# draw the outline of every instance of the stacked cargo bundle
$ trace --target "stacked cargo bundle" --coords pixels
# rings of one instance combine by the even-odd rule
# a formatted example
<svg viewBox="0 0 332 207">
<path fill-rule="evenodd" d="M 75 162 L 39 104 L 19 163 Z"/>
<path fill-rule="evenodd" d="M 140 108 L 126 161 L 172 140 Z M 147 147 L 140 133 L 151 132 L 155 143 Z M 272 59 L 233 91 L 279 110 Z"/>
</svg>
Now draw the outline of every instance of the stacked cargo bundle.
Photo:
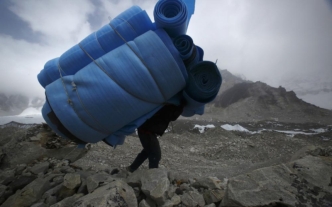
<svg viewBox="0 0 332 207">
<path fill-rule="evenodd" d="M 204 105 L 213 100 L 218 93 L 222 80 L 221 76 L 217 67 L 213 62 L 203 60 L 203 49 L 195 45 L 191 37 L 186 34 L 191 16 L 194 12 L 195 0 L 161 0 L 155 5 L 154 14 L 155 23 L 151 21 L 146 12 L 137 6 L 133 6 L 119 15 L 97 31 L 91 34 L 57 58 L 48 61 L 38 76 L 39 83 L 45 88 L 47 100 L 42 110 L 43 117 L 53 130 L 63 137 L 72 139 L 79 143 L 95 143 L 103 140 L 109 144 L 115 146 L 123 143 L 125 136 L 132 133 L 166 103 L 179 104 L 181 99 L 186 99 L 187 103 L 182 115 L 191 116 L 204 113 Z"/>
</svg>

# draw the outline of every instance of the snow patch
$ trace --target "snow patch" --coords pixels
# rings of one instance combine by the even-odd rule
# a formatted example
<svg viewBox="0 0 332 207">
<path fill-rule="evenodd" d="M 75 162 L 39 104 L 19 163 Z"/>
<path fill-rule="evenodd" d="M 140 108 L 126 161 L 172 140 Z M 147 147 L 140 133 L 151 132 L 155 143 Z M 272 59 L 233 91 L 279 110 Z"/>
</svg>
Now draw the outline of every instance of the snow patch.
<svg viewBox="0 0 332 207">
<path fill-rule="evenodd" d="M 278 132 L 283 133 L 294 136 L 294 135 L 298 134 L 309 135 L 313 135 L 318 133 L 308 133 L 300 131 L 296 131 L 284 130 L 272 130 L 270 131 L 274 131 Z"/>
<path fill-rule="evenodd" d="M 249 130 L 245 128 L 238 124 L 233 125 L 235 126 L 228 124 L 224 124 L 226 125 L 223 125 L 220 127 L 228 131 L 239 131 L 246 132 L 250 132 Z"/>
<path fill-rule="evenodd" d="M 312 131 L 316 133 L 323 133 L 327 131 L 327 129 L 320 128 L 318 129 L 309 129 Z"/>
<path fill-rule="evenodd" d="M 321 128 L 317 129 L 309 129 L 314 132 L 311 133 L 300 131 L 300 129 L 294 129 L 294 131 L 290 130 L 280 130 L 264 129 L 257 131 L 252 132 L 238 124 L 233 125 L 235 126 L 228 124 L 227 124 L 220 126 L 224 129 L 228 131 L 239 131 L 246 132 L 252 134 L 260 133 L 263 131 L 274 131 L 287 134 L 287 136 L 294 137 L 294 135 L 298 134 L 309 135 L 313 135 L 326 132 L 327 131 L 329 130 Z"/>
<path fill-rule="evenodd" d="M 37 115 L 41 115 L 41 110 L 31 107 L 30 107 L 26 109 L 20 114 L 17 116 L 26 116 Z"/>
<path fill-rule="evenodd" d="M 200 133 L 204 133 L 205 129 L 210 128 L 214 128 L 216 127 L 212 124 L 209 124 L 205 126 L 197 125 L 197 123 L 194 127 L 195 130 L 197 128 L 198 129 Z"/>
</svg>

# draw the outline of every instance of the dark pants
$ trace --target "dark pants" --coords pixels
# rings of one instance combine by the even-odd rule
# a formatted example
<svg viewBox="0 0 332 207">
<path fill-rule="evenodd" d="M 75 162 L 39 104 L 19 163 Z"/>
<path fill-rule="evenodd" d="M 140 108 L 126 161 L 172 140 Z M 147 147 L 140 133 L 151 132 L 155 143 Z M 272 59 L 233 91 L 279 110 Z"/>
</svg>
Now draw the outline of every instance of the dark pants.
<svg viewBox="0 0 332 207">
<path fill-rule="evenodd" d="M 138 130 L 138 135 L 143 148 L 143 150 L 139 153 L 134 161 L 130 166 L 131 170 L 133 171 L 137 170 L 146 159 L 149 159 L 149 168 L 158 168 L 160 159 L 161 159 L 161 151 L 158 139 L 157 140 L 157 135 L 152 133 L 143 133 Z"/>
</svg>

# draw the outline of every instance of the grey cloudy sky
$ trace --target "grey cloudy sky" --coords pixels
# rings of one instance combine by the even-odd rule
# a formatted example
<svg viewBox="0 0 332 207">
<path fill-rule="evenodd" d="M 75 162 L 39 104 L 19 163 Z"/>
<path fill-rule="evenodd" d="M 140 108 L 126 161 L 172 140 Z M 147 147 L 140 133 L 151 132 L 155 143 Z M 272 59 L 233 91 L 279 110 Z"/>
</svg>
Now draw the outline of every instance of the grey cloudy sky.
<svg viewBox="0 0 332 207">
<path fill-rule="evenodd" d="M 193 38 L 195 43 L 205 50 L 205 60 L 218 61 L 219 68 L 226 69 L 235 74 L 241 75 L 252 81 L 263 81 L 274 87 L 284 86 L 289 90 L 295 90 L 302 94 L 302 98 L 315 104 L 327 108 L 332 108 L 332 0 L 196 0 L 196 8 L 190 22 L 187 34 Z M 154 22 L 152 12 L 157 0 L 23 0 L 0 0 L 0 91 L 19 92 L 43 96 L 44 90 L 39 84 L 36 77 L 47 61 L 59 56 L 68 49 L 90 34 L 109 22 L 109 18 L 113 18 L 118 14 L 133 5 L 137 5 L 148 12 L 150 17 Z"/>
</svg>

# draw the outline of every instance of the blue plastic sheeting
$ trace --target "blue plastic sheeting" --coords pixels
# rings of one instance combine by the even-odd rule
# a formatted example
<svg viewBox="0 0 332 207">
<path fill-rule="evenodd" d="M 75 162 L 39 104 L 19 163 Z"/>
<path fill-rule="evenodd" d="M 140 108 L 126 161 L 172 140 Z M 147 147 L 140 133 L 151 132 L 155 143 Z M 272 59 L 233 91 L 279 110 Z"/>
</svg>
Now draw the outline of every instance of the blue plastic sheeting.
<svg viewBox="0 0 332 207">
<path fill-rule="evenodd" d="M 126 134 L 128 130 L 132 130 L 133 123 L 139 119 L 142 123 L 153 115 L 153 111 L 156 110 L 184 88 L 186 84 L 186 76 L 183 63 L 177 61 L 174 57 L 180 57 L 173 44 L 167 44 L 172 41 L 167 34 L 162 30 L 149 31 L 129 42 L 119 47 L 104 55 L 80 70 L 74 75 L 70 75 L 57 80 L 46 87 L 46 95 L 53 110 L 63 125 L 74 135 L 84 141 L 90 143 L 94 143 L 114 135 Z M 113 145 L 120 144 L 122 141 L 116 138 L 110 140 Z"/>
<path fill-rule="evenodd" d="M 188 69 L 188 79 L 186 87 L 184 91 L 183 95 L 187 102 L 188 103 L 184 110 L 183 116 L 192 116 L 196 114 L 204 114 L 204 105 L 212 101 L 217 95 L 219 91 L 222 82 L 222 78 L 219 70 L 215 63 L 208 61 L 202 61 Z"/>
<path fill-rule="evenodd" d="M 187 7 L 184 1 L 180 0 L 159 0 L 156 4 L 154 10 L 154 17 L 155 23 L 157 28 L 162 28 L 168 33 L 170 37 L 176 37 L 183 34 L 186 34 L 187 29 L 191 15 L 188 11 Z"/>
<path fill-rule="evenodd" d="M 96 59 L 104 55 L 108 52 L 122 45 L 127 41 L 130 41 L 147 31 L 154 29 L 154 26 L 146 12 L 137 6 L 133 6 L 116 17 L 107 24 L 97 31 L 89 35 L 78 44 L 69 49 L 58 58 L 52 60 L 46 63 L 43 69 L 38 76 L 38 80 L 43 87 L 60 78 L 59 69 L 61 72 L 62 76 L 68 75 L 72 75 Z"/>
</svg>

